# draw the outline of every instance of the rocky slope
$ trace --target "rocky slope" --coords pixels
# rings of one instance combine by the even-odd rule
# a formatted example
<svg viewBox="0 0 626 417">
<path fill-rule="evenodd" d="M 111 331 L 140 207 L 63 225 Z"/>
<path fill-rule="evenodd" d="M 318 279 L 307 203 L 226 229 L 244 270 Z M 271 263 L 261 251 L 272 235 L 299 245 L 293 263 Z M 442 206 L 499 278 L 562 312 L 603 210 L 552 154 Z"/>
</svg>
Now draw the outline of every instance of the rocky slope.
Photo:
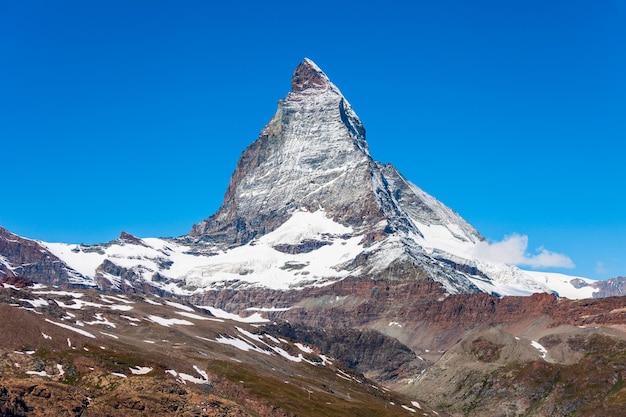
<svg viewBox="0 0 626 417">
<path fill-rule="evenodd" d="M 454 415 L 463 416 L 620 416 L 626 412 L 626 392 L 623 385 L 623 379 L 626 373 L 623 335 L 618 337 L 608 329 L 594 331 L 567 327 L 556 328 L 536 341 L 517 336 L 501 326 L 469 333 L 443 355 L 439 361 L 423 373 L 395 387 L 400 391 L 407 393 L 419 393 L 427 400 Z"/>
<path fill-rule="evenodd" d="M 334 269 L 350 274 L 373 275 L 402 278 L 399 265 L 405 265 L 414 277 L 425 276 L 441 282 L 452 292 L 469 292 L 480 291 L 468 278 L 446 264 L 429 257 L 421 247 L 414 244 L 413 236 L 423 236 L 416 224 L 420 222 L 453 230 L 456 238 L 470 242 L 483 240 L 478 232 L 454 212 L 410 184 L 390 165 L 384 166 L 374 161 L 369 152 L 362 123 L 340 91 L 312 61 L 306 59 L 294 72 L 291 92 L 280 102 L 275 115 L 256 140 L 242 154 L 225 196 L 224 203 L 217 213 L 192 228 L 188 238 L 239 246 L 277 230 L 299 212 L 313 213 L 323 210 L 324 216 L 345 228 L 344 234 L 359 239 L 360 260 L 346 258 L 348 262 L 331 265 Z M 303 241 L 294 241 L 291 247 L 294 254 L 303 253 L 321 240 L 313 235 L 309 245 L 302 246 Z M 332 277 L 319 276 L 318 280 Z"/>
<path fill-rule="evenodd" d="M 278 110 L 270 122 L 261 132 L 260 137 L 243 152 L 228 188 L 222 207 L 211 217 L 193 227 L 189 236 L 212 241 L 223 241 L 229 244 L 245 244 L 257 236 L 264 235 L 278 228 L 298 210 L 316 211 L 321 207 L 336 222 L 353 228 L 356 234 L 371 234 L 370 239 L 375 239 L 377 233 L 410 232 L 420 235 L 420 231 L 407 217 L 412 217 L 429 224 L 457 226 L 459 238 L 475 241 L 482 240 L 478 232 L 451 210 L 414 188 L 391 165 L 383 166 L 371 158 L 365 138 L 365 129 L 349 103 L 339 90 L 312 61 L 305 59 L 295 71 L 292 80 L 292 91 L 279 103 Z"/>
</svg>

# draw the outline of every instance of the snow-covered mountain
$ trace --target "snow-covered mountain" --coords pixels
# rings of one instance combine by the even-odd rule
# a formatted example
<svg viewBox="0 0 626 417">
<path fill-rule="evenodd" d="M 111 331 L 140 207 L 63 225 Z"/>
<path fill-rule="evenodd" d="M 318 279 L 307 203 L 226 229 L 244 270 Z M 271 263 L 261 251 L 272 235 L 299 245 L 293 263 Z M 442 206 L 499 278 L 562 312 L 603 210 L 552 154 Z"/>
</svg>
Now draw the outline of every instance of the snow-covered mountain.
<svg viewBox="0 0 626 417">
<path fill-rule="evenodd" d="M 215 289 L 269 288 L 282 290 L 325 285 L 350 276 L 394 280 L 427 279 L 441 283 L 449 294 L 487 292 L 502 295 L 523 295 L 538 292 L 556 292 L 568 298 L 591 298 L 597 290 L 595 281 L 583 278 L 524 270 L 483 258 L 485 239 L 457 213 L 404 178 L 393 166 L 378 163 L 370 156 L 363 125 L 347 100 L 321 69 L 309 59 L 305 59 L 294 72 L 291 92 L 279 102 L 277 112 L 253 143 L 244 151 L 229 184 L 222 207 L 212 216 L 193 226 L 189 234 L 176 239 L 138 238 L 124 233 L 114 241 L 99 245 L 79 245 L 39 242 L 43 249 L 65 264 L 76 282 L 104 288 L 127 291 L 157 291 L 188 295 Z M 0 251 L 0 266 L 9 274 L 20 266 Z"/>
</svg>

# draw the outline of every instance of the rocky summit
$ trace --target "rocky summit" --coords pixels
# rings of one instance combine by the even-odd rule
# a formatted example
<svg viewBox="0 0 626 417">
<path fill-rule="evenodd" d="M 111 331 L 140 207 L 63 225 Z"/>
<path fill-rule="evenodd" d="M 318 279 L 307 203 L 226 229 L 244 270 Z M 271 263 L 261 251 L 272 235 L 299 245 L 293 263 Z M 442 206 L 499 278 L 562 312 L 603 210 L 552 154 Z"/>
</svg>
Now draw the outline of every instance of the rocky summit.
<svg viewBox="0 0 626 417">
<path fill-rule="evenodd" d="M 370 154 L 363 125 L 347 99 L 316 64 L 307 58 L 294 70 L 290 92 L 278 104 L 277 112 L 240 157 L 219 211 L 193 226 L 187 235 L 174 238 L 137 237 L 123 231 L 117 239 L 94 245 L 42 242 L 21 237 L 0 228 L 0 312 L 5 322 L 0 333 L 0 415 L 45 415 L 47 409 L 65 415 L 181 415 L 320 416 L 324 415 L 583 416 L 623 416 L 626 412 L 626 298 L 621 296 L 626 278 L 599 281 L 553 273 L 529 271 L 486 257 L 490 244 L 456 212 L 406 179 L 392 165 L 376 162 Z"/>
</svg>

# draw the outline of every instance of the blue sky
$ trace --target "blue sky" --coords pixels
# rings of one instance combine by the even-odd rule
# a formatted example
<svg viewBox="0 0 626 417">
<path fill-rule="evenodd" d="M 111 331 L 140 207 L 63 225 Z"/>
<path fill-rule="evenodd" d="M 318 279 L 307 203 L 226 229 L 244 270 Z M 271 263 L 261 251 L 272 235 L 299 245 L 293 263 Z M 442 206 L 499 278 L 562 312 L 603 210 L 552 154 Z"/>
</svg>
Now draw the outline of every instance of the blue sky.
<svg viewBox="0 0 626 417">
<path fill-rule="evenodd" d="M 371 153 L 377 161 L 392 163 L 410 180 L 460 213 L 488 239 L 498 242 L 512 235 L 527 236 L 529 258 L 545 250 L 568 256 L 576 267 L 555 270 L 599 279 L 626 274 L 626 232 L 624 155 L 626 128 L 626 7 L 623 1 L 353 1 L 279 2 L 133 1 L 12 1 L 0 3 L 0 128 L 4 200 L 0 208 L 0 225 L 22 236 L 49 241 L 96 243 L 116 238 L 122 230 L 141 236 L 179 236 L 218 208 L 240 153 L 252 142 L 276 110 L 276 102 L 289 91 L 292 72 L 305 56 L 314 60 L 344 93 L 366 126 Z"/>
</svg>

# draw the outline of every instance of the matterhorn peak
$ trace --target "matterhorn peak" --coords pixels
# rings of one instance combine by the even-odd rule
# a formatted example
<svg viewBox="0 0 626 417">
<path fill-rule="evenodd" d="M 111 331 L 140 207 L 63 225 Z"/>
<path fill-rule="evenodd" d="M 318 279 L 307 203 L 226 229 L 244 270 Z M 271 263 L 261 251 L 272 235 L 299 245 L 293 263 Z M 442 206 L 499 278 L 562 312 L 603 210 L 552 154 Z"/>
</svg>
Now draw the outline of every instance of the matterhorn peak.
<svg viewBox="0 0 626 417">
<path fill-rule="evenodd" d="M 345 239 L 352 235 L 367 254 L 360 258 L 353 253 L 342 258 L 342 262 L 333 265 L 332 270 L 379 276 L 417 274 L 437 276 L 433 264 L 446 271 L 444 280 L 450 292 L 478 291 L 474 285 L 448 265 L 432 259 L 416 241 L 424 241 L 426 233 L 448 233 L 454 241 L 473 242 L 482 239 L 477 231 L 456 214 L 409 182 L 392 165 L 383 165 L 373 160 L 369 152 L 362 123 L 346 99 L 320 68 L 306 57 L 294 72 L 291 91 L 278 104 L 277 112 L 261 132 L 259 138 L 244 151 L 231 178 L 222 206 L 215 214 L 194 226 L 187 237 L 192 242 L 202 241 L 228 248 L 266 243 L 295 229 L 298 236 L 309 236 L 301 241 L 275 245 L 274 250 L 298 253 L 327 245 L 330 239 Z M 313 224 L 328 226 L 328 233 L 321 233 Z M 347 239 L 337 245 L 351 246 Z M 414 272 L 417 264 L 420 272 Z"/>
<path fill-rule="evenodd" d="M 243 152 L 232 177 L 222 207 L 210 218 L 195 225 L 190 232 L 191 237 L 228 244 L 242 244 L 274 230 L 283 223 L 297 210 L 317 211 L 321 206 L 329 215 L 345 224 L 357 224 L 380 217 L 381 213 L 371 189 L 370 165 L 373 164 L 365 138 L 365 129 L 349 103 L 327 76 L 312 60 L 306 58 L 296 69 L 292 78 L 292 91 L 279 101 L 277 113 L 262 130 L 258 139 Z"/>
</svg>

